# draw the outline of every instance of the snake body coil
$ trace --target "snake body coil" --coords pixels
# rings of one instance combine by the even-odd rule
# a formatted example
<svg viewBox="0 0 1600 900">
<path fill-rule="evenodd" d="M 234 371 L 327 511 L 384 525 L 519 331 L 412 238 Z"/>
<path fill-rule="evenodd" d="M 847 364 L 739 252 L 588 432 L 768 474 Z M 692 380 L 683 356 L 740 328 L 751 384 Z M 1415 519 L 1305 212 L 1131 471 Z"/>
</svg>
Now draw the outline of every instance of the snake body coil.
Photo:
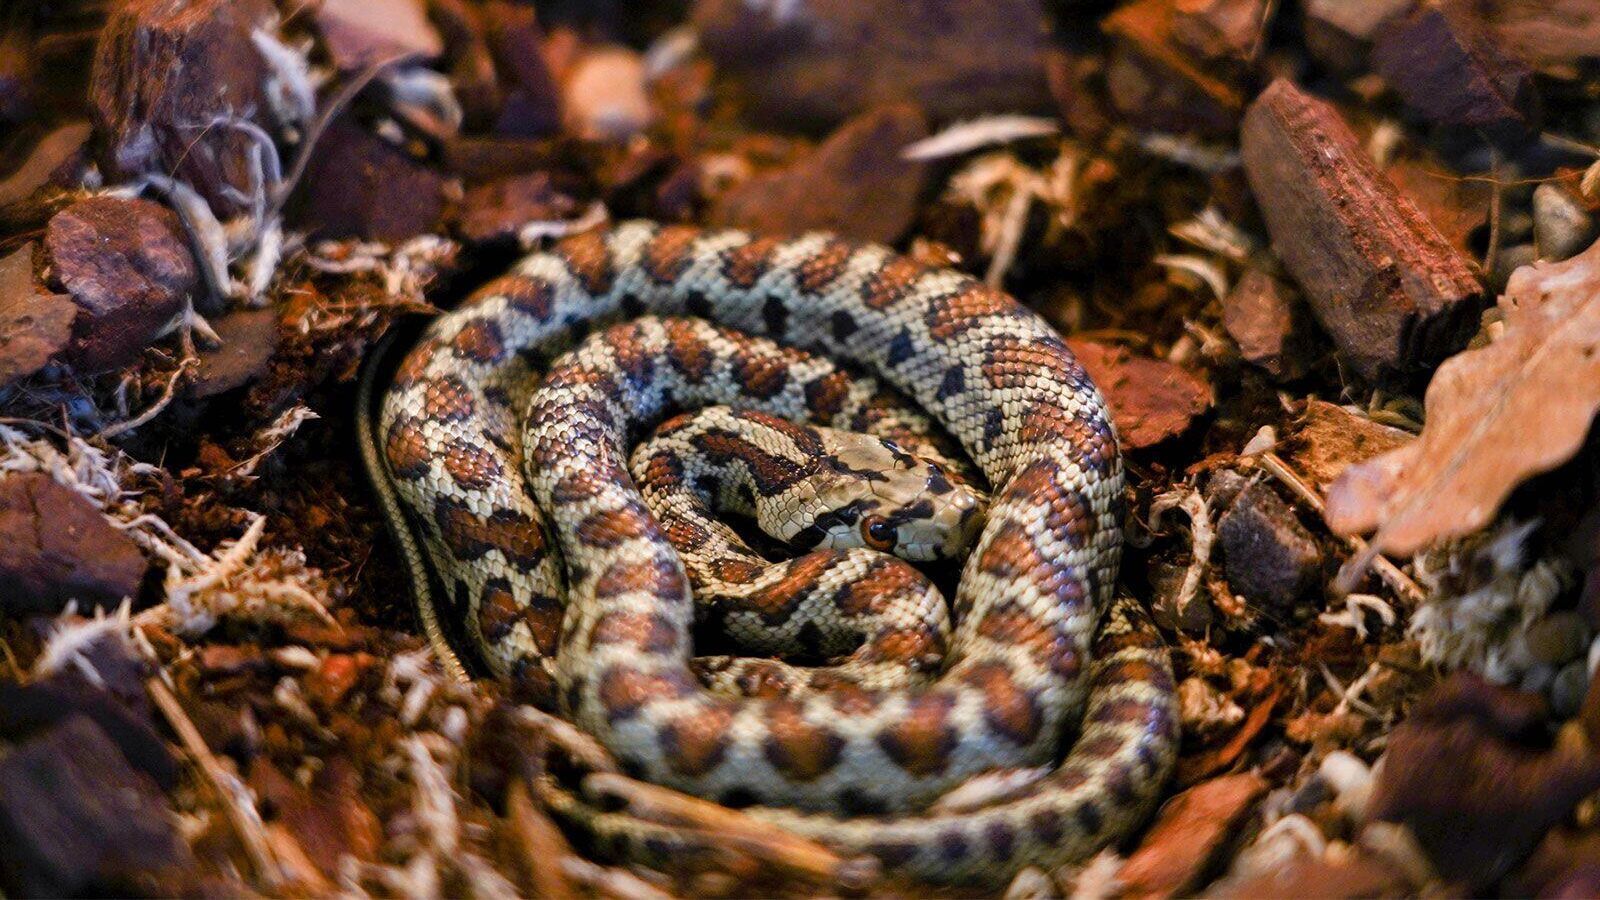
<svg viewBox="0 0 1600 900">
<path fill-rule="evenodd" d="M 525 260 L 433 325 L 400 365 L 369 438 L 387 476 L 378 480 L 392 518 L 409 518 L 446 597 L 437 611 L 423 589 L 423 619 L 437 642 L 436 613 L 456 624 L 481 658 L 500 675 L 535 665 L 555 676 L 566 714 L 642 778 L 734 805 L 848 851 L 871 853 L 891 867 L 932 879 L 997 879 L 1027 864 L 1053 865 L 1084 857 L 1127 831 L 1147 810 L 1176 754 L 1177 723 L 1166 652 L 1136 604 L 1110 601 L 1120 556 L 1122 470 L 1112 426 L 1098 393 L 1059 337 L 1031 311 L 962 273 L 925 266 L 882 249 L 814 234 L 783 241 L 732 233 L 636 223 L 574 237 Z M 961 573 L 942 670 L 928 683 L 886 688 L 849 682 L 777 696 L 734 696 L 708 689 L 691 664 L 694 606 L 682 563 L 627 472 L 630 444 L 679 411 L 721 405 L 856 431 L 882 430 L 901 408 L 900 391 L 958 442 L 993 488 L 986 523 Z M 1049 773 L 972 809 L 929 804 L 977 775 L 1050 766 Z M 618 814 L 569 809 L 600 836 L 638 847 L 646 827 Z"/>
</svg>

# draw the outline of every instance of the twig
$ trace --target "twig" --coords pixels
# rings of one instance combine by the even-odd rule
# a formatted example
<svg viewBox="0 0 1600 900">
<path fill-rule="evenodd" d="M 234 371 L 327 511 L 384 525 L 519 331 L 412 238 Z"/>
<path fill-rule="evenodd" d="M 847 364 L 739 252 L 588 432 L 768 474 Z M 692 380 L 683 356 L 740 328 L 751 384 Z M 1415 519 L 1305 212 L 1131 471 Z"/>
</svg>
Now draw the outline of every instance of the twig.
<svg viewBox="0 0 1600 900">
<path fill-rule="evenodd" d="M 147 692 L 196 764 L 217 800 L 222 806 L 231 826 L 241 841 L 257 875 L 267 888 L 277 887 L 283 880 L 282 870 L 273 852 L 261 818 L 246 790 L 237 778 L 223 768 L 209 749 L 200 733 L 179 702 L 160 678 L 153 677 L 144 681 Z"/>
<path fill-rule="evenodd" d="M 1492 272 L 1498 255 L 1502 238 L 1502 219 L 1503 191 L 1499 180 L 1501 163 L 1501 157 L 1499 151 L 1491 146 L 1491 186 L 1489 221 L 1490 230 L 1482 268 L 1485 273 Z"/>
</svg>

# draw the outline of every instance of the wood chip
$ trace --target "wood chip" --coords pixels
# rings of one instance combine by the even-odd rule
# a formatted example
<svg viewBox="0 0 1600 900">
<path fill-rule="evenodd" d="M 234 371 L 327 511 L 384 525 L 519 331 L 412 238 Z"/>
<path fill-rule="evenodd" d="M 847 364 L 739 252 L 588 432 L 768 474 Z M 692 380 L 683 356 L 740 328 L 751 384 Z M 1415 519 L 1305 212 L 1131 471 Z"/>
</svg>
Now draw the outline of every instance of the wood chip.
<svg viewBox="0 0 1600 900">
<path fill-rule="evenodd" d="M 1304 93 L 1287 80 L 1279 78 L 1251 106 L 1243 125 L 1242 148 L 1245 170 L 1280 257 L 1298 281 L 1318 319 L 1333 338 L 1345 361 L 1363 377 L 1377 381 L 1406 376 L 1462 346 L 1475 328 L 1481 288 L 1471 267 L 1416 207 L 1381 176 L 1349 127 L 1332 106 Z"/>
<path fill-rule="evenodd" d="M 917 107 L 903 104 L 879 108 L 850 120 L 812 153 L 788 168 L 754 177 L 720 198 L 710 218 L 714 224 L 745 228 L 760 233 L 785 234 L 823 228 L 861 240 L 892 242 L 909 228 L 927 172 L 927 164 L 903 159 L 902 149 L 928 136 L 927 119 Z"/>
<path fill-rule="evenodd" d="M 1385 28 L 1371 55 L 1375 67 L 1413 110 L 1428 120 L 1442 124 L 1481 129 L 1498 136 L 1517 137 L 1526 131 L 1536 100 L 1531 72 L 1520 60 L 1504 51 L 1482 22 L 1461 0 L 1422 4 L 1412 15 Z"/>
<path fill-rule="evenodd" d="M 1107 400 L 1123 447 L 1135 450 L 1154 446 L 1185 433 L 1195 421 L 1211 407 L 1213 397 L 1210 385 L 1198 375 L 1171 362 L 1133 355 L 1125 348 L 1074 339 L 1067 343 Z"/>
<path fill-rule="evenodd" d="M 947 120 L 997 112 L 1037 112 L 1051 105 L 1043 61 L 1052 44 L 1048 37 L 1046 4 L 1040 0 L 946 0 L 908 4 L 897 0 L 809 0 L 803 3 L 759 3 L 748 0 L 700 0 L 691 14 L 708 53 L 748 96 L 747 114 L 768 122 L 805 127 L 829 126 L 880 104 L 914 101 L 936 119 Z"/>
<path fill-rule="evenodd" d="M 1126 896 L 1171 896 L 1187 893 L 1197 886 L 1217 853 L 1226 848 L 1253 810 L 1255 801 L 1267 790 L 1268 784 L 1252 772 L 1218 778 L 1190 789 L 1167 802 L 1142 843 L 1121 869 L 1119 878 Z"/>
<path fill-rule="evenodd" d="M 0 260 L 0 387 L 36 372 L 68 344 L 77 309 L 68 296 L 41 291 L 33 275 L 34 243 L 29 243 Z"/>
</svg>

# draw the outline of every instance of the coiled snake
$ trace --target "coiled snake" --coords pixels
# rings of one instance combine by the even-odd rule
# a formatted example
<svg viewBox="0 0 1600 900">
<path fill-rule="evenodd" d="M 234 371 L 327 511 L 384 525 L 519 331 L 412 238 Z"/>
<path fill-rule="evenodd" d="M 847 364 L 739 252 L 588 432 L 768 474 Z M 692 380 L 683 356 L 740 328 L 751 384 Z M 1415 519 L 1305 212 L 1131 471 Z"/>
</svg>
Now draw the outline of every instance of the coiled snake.
<svg viewBox="0 0 1600 900">
<path fill-rule="evenodd" d="M 1122 468 L 1111 423 L 1097 391 L 1059 337 L 1035 313 L 965 275 L 818 233 L 781 241 L 732 232 L 633 223 L 575 236 L 526 259 L 433 323 L 400 365 L 364 438 L 369 464 L 412 567 L 422 620 L 437 647 L 442 615 L 496 674 L 539 668 L 554 676 L 565 714 L 641 778 L 737 806 L 846 851 L 872 854 L 890 867 L 935 880 L 998 879 L 1027 864 L 1054 865 L 1082 858 L 1127 832 L 1148 809 L 1175 757 L 1178 729 L 1167 653 L 1138 605 L 1111 597 L 1120 556 Z M 938 459 L 941 427 L 993 488 L 985 524 L 960 572 L 950 633 L 902 624 L 929 670 L 884 681 L 859 653 L 828 678 L 768 678 L 761 660 L 694 665 L 695 603 L 671 530 L 652 515 L 628 469 L 631 446 L 675 413 L 721 404 L 752 414 L 875 434 Z M 825 622 L 834 609 L 870 601 L 871 588 L 929 591 L 909 565 L 867 562 L 804 615 Z M 976 775 L 1043 769 L 973 809 L 930 803 Z M 636 851 L 651 842 L 647 824 L 576 803 L 570 811 L 598 835 Z M 778 631 L 802 606 L 780 595 L 755 612 Z M 817 547 L 832 524 L 796 523 Z M 425 565 L 445 590 L 436 610 Z M 851 506 L 843 528 L 864 524 L 864 511 Z"/>
</svg>

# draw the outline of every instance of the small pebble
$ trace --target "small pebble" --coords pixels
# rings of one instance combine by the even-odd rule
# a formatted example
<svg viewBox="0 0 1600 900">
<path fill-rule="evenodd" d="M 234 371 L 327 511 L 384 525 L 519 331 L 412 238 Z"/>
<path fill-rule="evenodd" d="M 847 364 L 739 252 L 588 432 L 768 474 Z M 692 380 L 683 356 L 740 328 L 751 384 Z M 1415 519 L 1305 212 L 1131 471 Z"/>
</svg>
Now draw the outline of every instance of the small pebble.
<svg viewBox="0 0 1600 900">
<path fill-rule="evenodd" d="M 1324 758 L 1317 773 L 1333 790 L 1336 802 L 1351 820 L 1359 821 L 1363 818 L 1373 785 L 1372 770 L 1360 759 L 1347 751 L 1334 751 Z"/>
<path fill-rule="evenodd" d="M 1575 197 L 1562 187 L 1553 183 L 1544 183 L 1535 188 L 1532 199 L 1534 220 L 1533 225 L 1534 236 L 1539 258 L 1550 261 L 1563 261 L 1579 253 L 1594 241 L 1596 233 L 1594 218 Z"/>
<path fill-rule="evenodd" d="M 1536 661 L 1556 665 L 1560 665 L 1583 655 L 1590 638 L 1589 629 L 1576 611 L 1563 611 L 1549 615 L 1532 625 L 1526 633 L 1526 643 L 1529 655 Z"/>
<path fill-rule="evenodd" d="M 1576 715 L 1582 706 L 1589 681 L 1586 663 L 1582 660 L 1574 660 L 1561 669 L 1556 675 L 1550 687 L 1550 695 L 1552 707 L 1557 716 L 1565 718 Z"/>
</svg>

